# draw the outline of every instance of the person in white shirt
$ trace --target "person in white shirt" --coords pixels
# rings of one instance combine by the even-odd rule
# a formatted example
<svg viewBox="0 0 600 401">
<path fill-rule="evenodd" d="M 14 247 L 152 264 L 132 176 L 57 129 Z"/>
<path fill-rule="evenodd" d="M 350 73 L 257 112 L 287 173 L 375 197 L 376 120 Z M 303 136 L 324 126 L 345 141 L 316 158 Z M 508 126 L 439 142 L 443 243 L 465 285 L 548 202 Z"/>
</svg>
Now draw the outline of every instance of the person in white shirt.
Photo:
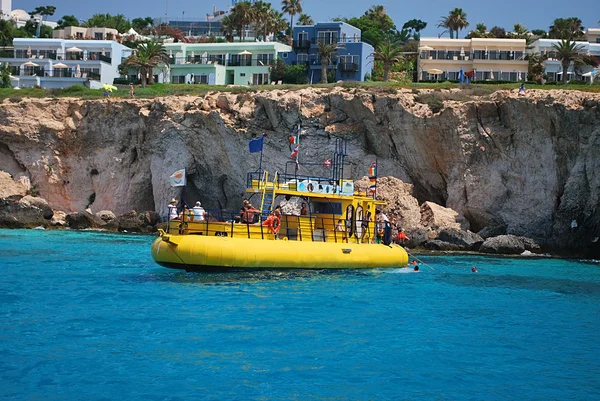
<svg viewBox="0 0 600 401">
<path fill-rule="evenodd" d="M 168 206 L 169 214 L 169 220 L 178 220 L 179 218 L 177 211 L 177 200 L 174 198 L 173 198 Z"/>
<path fill-rule="evenodd" d="M 194 221 L 198 222 L 199 221 L 204 221 L 205 219 L 205 211 L 201 206 L 201 202 L 199 201 L 198 200 L 192 210 L 193 211 Z"/>
</svg>

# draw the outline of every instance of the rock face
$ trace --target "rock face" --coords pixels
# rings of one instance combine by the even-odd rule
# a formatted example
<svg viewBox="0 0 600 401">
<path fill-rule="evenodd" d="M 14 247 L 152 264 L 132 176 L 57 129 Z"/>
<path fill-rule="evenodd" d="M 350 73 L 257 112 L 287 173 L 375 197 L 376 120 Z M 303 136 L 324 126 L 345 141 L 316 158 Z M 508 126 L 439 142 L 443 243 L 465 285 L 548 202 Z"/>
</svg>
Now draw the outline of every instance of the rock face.
<svg viewBox="0 0 600 401">
<path fill-rule="evenodd" d="M 503 254 L 520 254 L 525 250 L 525 246 L 523 242 L 519 237 L 512 235 L 502 235 L 500 236 L 494 237 L 486 239 L 480 247 L 479 251 L 484 253 Z"/>
<path fill-rule="evenodd" d="M 47 225 L 48 221 L 44 217 L 44 211 L 28 202 L 23 202 L 15 198 L 7 198 L 3 199 L 0 199 L 0 227 L 17 228 L 30 228 Z"/>
<path fill-rule="evenodd" d="M 359 177 L 365 174 L 371 161 L 378 160 L 379 176 L 393 176 L 412 186 L 411 194 L 420 203 L 430 201 L 457 211 L 455 222 L 476 232 L 484 229 L 532 238 L 550 249 L 583 252 L 600 233 L 600 152 L 600 95 L 573 91 L 528 91 L 526 96 L 517 96 L 515 92 L 475 93 L 477 89 L 430 92 L 443 100 L 444 108 L 435 114 L 409 90 L 342 88 L 338 87 L 239 93 L 209 93 L 205 96 L 126 100 L 26 99 L 17 102 L 4 100 L 0 112 L 0 169 L 41 194 L 56 211 L 111 210 L 118 215 L 133 210 L 154 210 L 165 217 L 169 198 L 180 196 L 180 189 L 169 187 L 168 176 L 178 169 L 187 168 L 187 203 L 199 200 L 208 208 L 240 209 L 247 172 L 258 169 L 258 155 L 248 153 L 248 141 L 254 136 L 266 134 L 263 166 L 271 171 L 290 172 L 288 137 L 298 122 L 303 128 L 300 171 L 304 174 L 323 174 L 322 161 L 331 156 L 337 138 L 348 139 L 347 161 L 353 163 L 347 172 Z M 318 167 L 301 162 L 318 161 Z M 574 219 L 578 227 L 570 229 Z"/>
<path fill-rule="evenodd" d="M 14 181 L 10 174 L 0 170 L 0 198 L 7 198 L 14 195 L 24 196 L 26 193 L 26 189 L 23 185 L 19 183 Z"/>
<path fill-rule="evenodd" d="M 420 208 L 421 216 L 421 224 L 425 227 L 435 230 L 446 228 L 460 229 L 460 224 L 455 221 L 458 215 L 456 211 L 436 204 L 428 201 L 423 203 Z"/>
</svg>

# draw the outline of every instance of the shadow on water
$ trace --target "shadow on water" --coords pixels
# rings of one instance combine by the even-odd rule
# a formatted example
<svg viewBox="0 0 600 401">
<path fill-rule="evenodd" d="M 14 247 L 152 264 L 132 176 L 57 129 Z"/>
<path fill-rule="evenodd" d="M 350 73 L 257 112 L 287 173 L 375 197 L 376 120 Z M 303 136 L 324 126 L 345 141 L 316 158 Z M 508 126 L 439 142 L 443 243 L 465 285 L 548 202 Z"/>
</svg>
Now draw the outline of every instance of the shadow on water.
<svg viewBox="0 0 600 401">
<path fill-rule="evenodd" d="M 446 273 L 439 276 L 437 280 L 453 285 L 462 286 L 521 289 L 533 291 L 549 291 L 565 295 L 588 295 L 596 297 L 600 297 L 600 282 L 593 282 L 579 281 L 563 278 L 530 277 L 514 275 L 503 275 L 499 276 L 495 275 L 477 274 L 452 274 Z"/>
<path fill-rule="evenodd" d="M 377 270 L 333 270 L 329 269 L 317 270 L 295 270 L 263 270 L 243 271 L 221 272 L 192 272 L 178 271 L 153 272 L 141 275 L 130 275 L 123 278 L 124 281 L 129 281 L 141 283 L 154 282 L 159 282 L 185 284 L 234 284 L 273 281 L 293 280 L 302 281 L 317 279 L 330 278 L 341 279 L 360 276 L 370 276 L 377 272 Z"/>
</svg>

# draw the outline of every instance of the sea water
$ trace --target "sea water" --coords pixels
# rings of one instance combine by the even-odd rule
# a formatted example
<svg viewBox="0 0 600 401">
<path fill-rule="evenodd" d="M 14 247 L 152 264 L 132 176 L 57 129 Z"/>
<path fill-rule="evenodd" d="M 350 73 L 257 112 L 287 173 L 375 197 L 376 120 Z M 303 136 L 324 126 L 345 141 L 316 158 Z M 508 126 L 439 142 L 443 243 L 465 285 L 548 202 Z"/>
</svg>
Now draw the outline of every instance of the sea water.
<svg viewBox="0 0 600 401">
<path fill-rule="evenodd" d="M 519 400 L 600 400 L 600 264 L 551 258 L 518 259 L 471 256 L 422 256 L 421 273 L 411 273 L 406 269 L 328 272 L 316 271 L 233 273 L 189 273 L 161 268 L 150 257 L 151 236 L 66 231 L 0 230 L 0 399 L 31 400 Z M 470 272 L 474 264 L 479 272 Z"/>
</svg>

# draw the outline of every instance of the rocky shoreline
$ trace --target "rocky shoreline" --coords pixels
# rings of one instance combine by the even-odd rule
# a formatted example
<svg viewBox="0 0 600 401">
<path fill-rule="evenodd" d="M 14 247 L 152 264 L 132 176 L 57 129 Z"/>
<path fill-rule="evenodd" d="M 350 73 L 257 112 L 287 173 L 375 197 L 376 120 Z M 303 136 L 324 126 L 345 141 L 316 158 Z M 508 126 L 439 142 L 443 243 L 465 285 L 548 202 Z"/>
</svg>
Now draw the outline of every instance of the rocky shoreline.
<svg viewBox="0 0 600 401">
<path fill-rule="evenodd" d="M 266 133 L 263 166 L 272 171 L 285 172 L 289 158 L 289 135 L 299 123 L 302 127 L 301 161 L 321 163 L 331 157 L 337 139 L 346 140 L 353 178 L 365 174 L 371 161 L 378 160 L 378 194 L 384 198 L 386 185 L 401 192 L 397 202 L 390 196 L 390 218 L 406 230 L 425 228 L 428 248 L 454 248 L 450 235 L 438 236 L 442 227 L 477 233 L 483 240 L 504 235 L 532 238 L 545 253 L 599 257 L 600 207 L 600 94 L 560 90 L 528 90 L 524 97 L 508 90 L 481 93 L 470 89 L 435 90 L 331 87 L 232 93 L 211 92 L 190 96 L 138 99 L 85 100 L 72 98 L 4 100 L 0 111 L 0 171 L 6 172 L 10 182 L 0 180 L 0 194 L 5 206 L 25 214 L 31 199 L 22 200 L 26 195 L 43 197 L 55 214 L 54 221 L 65 220 L 68 213 L 92 210 L 93 218 L 76 217 L 70 219 L 116 230 L 132 221 L 151 232 L 155 218 L 145 216 L 147 210 L 165 217 L 169 199 L 180 196 L 178 189 L 169 187 L 168 175 L 185 167 L 188 175 L 187 198 L 192 202 L 200 200 L 206 209 L 238 209 L 243 196 L 248 172 L 256 170 L 259 158 L 248 152 L 248 140 Z M 441 211 L 443 207 L 454 212 L 451 226 L 422 225 L 423 216 Z M 16 221 L 7 213 L 3 226 L 31 225 L 40 215 Z M 443 103 L 443 109 L 432 111 L 422 95 L 434 96 Z M 115 221 L 100 223 L 95 213 L 104 210 L 114 212 Z M 506 239 L 516 251 L 526 247 L 512 237 Z"/>
</svg>

